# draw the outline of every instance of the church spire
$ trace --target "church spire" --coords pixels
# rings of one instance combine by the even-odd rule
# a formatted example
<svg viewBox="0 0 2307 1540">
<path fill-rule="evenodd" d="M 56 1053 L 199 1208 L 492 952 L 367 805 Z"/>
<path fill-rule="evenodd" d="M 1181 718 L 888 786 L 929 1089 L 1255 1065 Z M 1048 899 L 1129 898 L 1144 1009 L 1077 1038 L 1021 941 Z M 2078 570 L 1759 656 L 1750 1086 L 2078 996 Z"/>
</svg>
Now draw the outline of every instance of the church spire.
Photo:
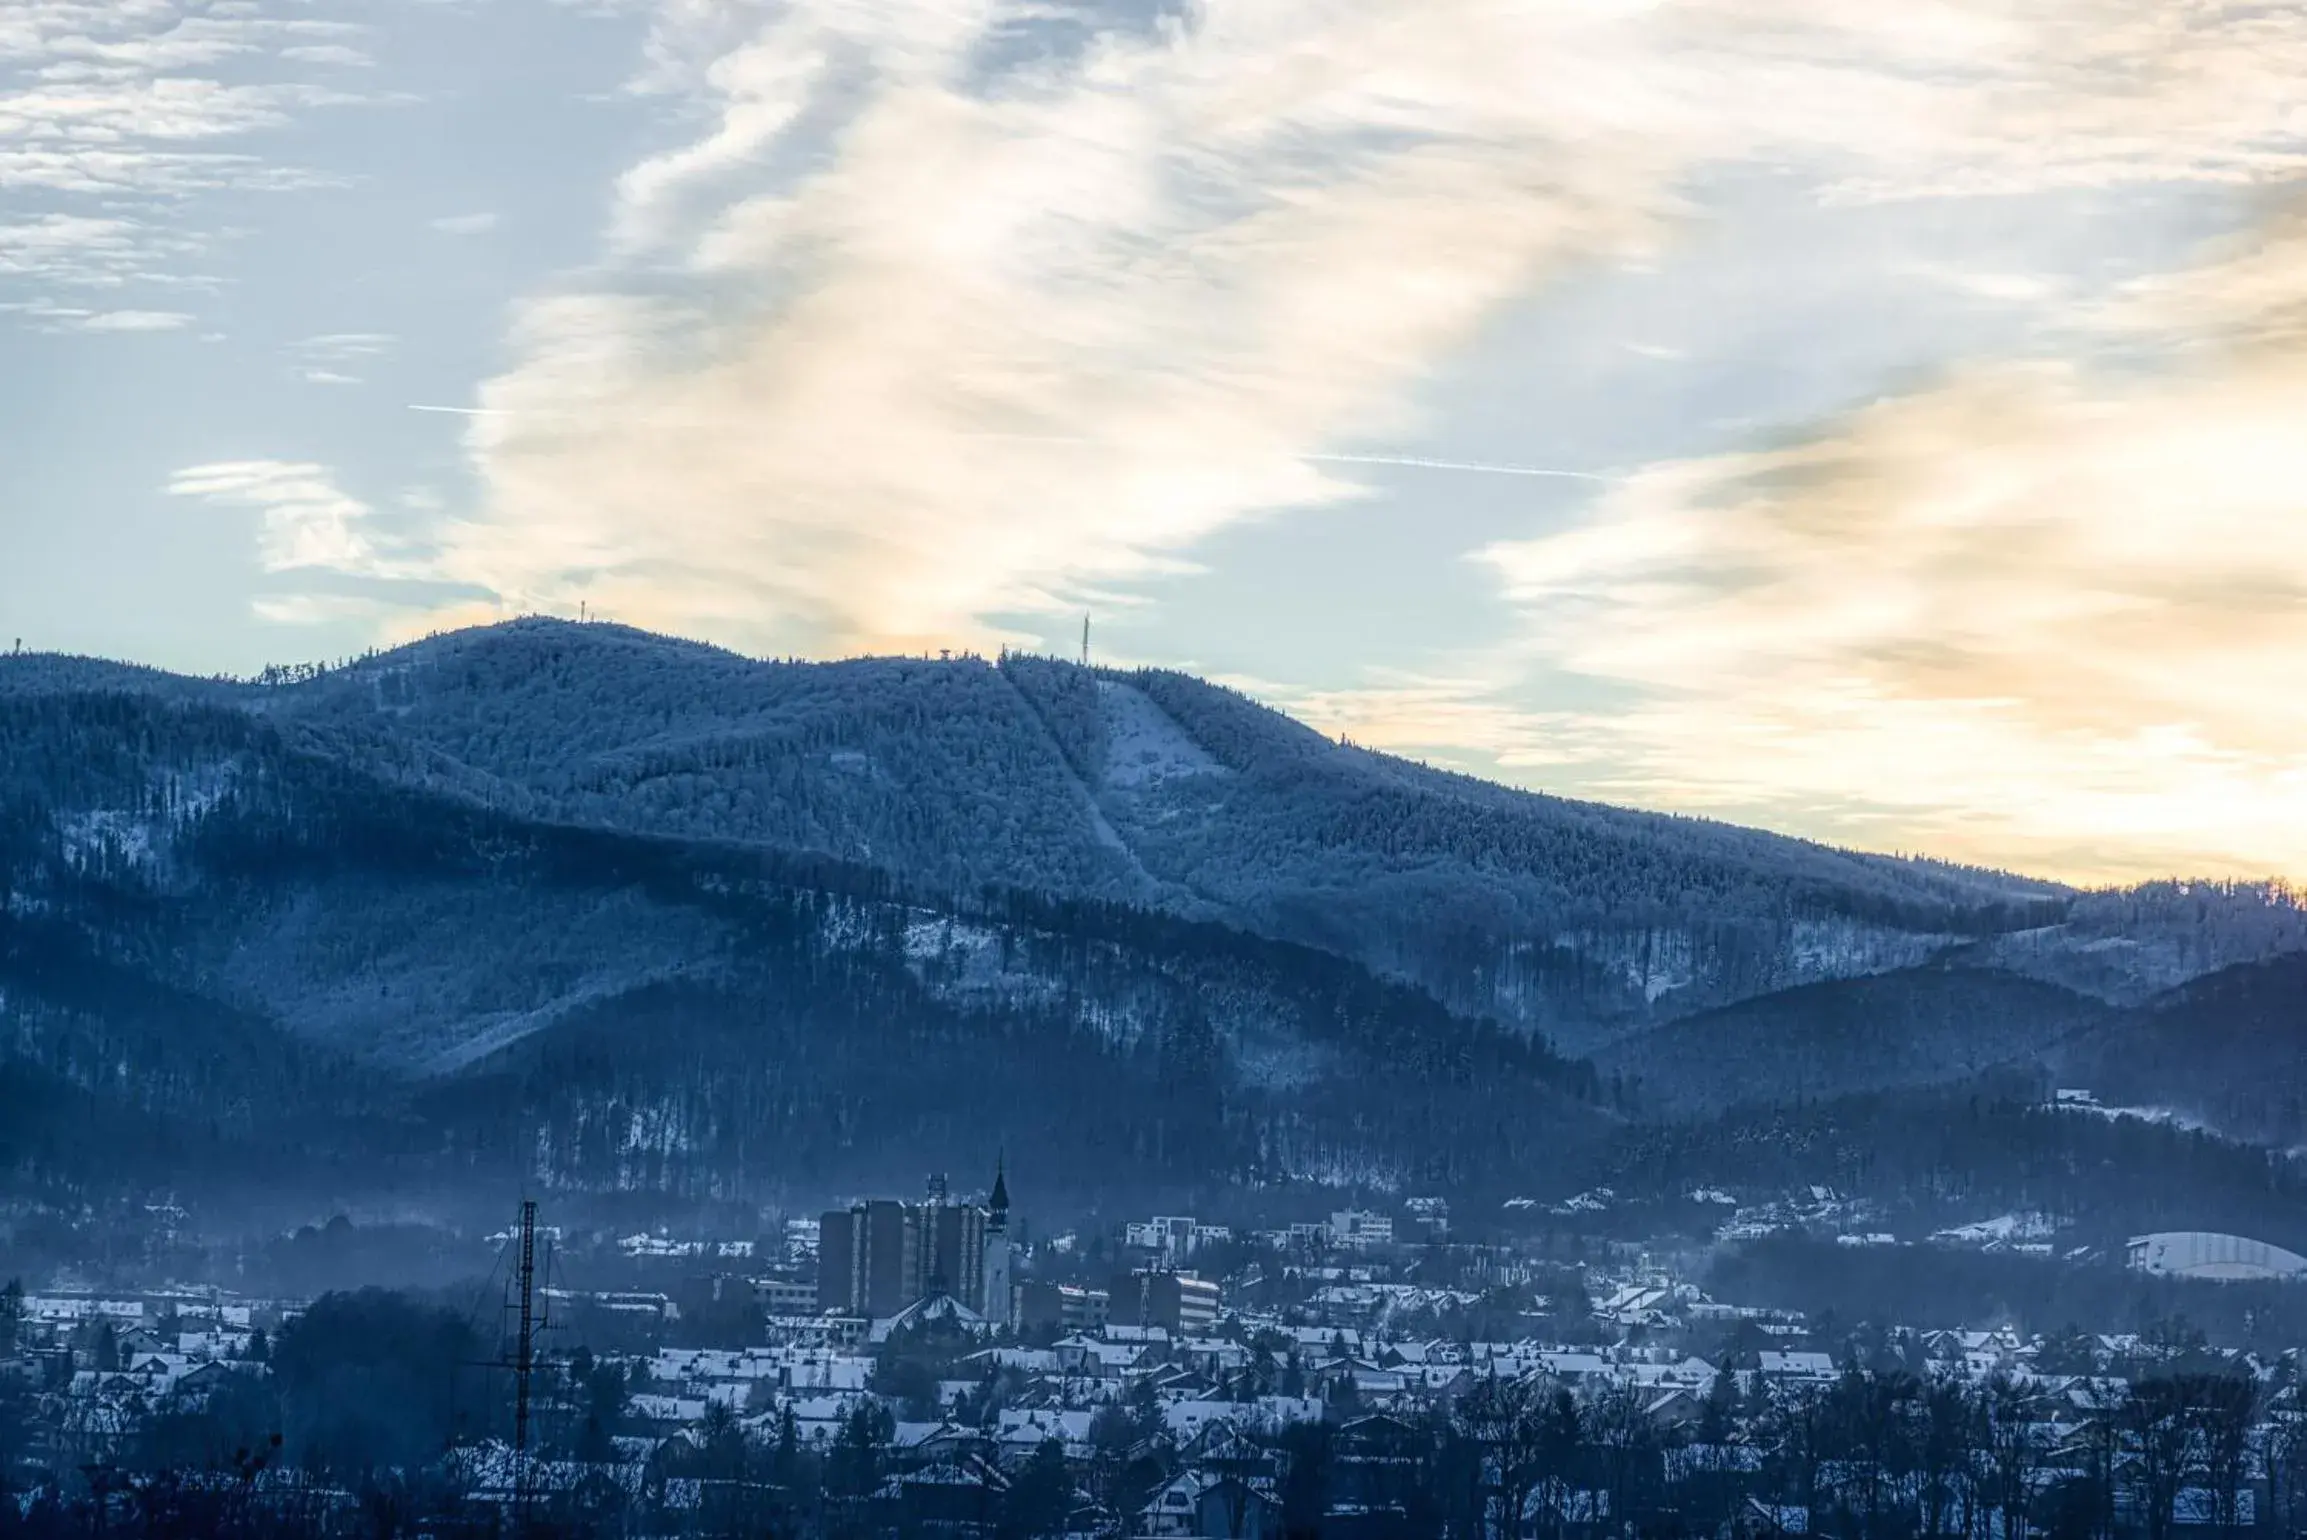
<svg viewBox="0 0 2307 1540">
<path fill-rule="evenodd" d="M 995 1217 L 1004 1222 L 1010 1205 L 1005 1181 L 1005 1152 L 997 1157 L 997 1174 L 988 1201 L 989 1217 Z"/>
</svg>

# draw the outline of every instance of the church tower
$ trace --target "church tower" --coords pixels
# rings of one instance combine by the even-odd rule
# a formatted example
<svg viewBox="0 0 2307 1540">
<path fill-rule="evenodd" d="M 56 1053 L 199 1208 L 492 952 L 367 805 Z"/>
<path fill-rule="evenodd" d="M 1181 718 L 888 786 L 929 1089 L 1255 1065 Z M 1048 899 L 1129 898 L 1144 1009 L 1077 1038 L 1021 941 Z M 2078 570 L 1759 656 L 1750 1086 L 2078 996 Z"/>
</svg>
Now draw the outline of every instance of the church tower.
<svg viewBox="0 0 2307 1540">
<path fill-rule="evenodd" d="M 1013 1280 L 1008 1233 L 1009 1200 L 1005 1180 L 1005 1159 L 997 1162 L 996 1179 L 988 1199 L 983 1241 L 983 1315 L 994 1324 L 1006 1328 L 1014 1324 Z"/>
</svg>

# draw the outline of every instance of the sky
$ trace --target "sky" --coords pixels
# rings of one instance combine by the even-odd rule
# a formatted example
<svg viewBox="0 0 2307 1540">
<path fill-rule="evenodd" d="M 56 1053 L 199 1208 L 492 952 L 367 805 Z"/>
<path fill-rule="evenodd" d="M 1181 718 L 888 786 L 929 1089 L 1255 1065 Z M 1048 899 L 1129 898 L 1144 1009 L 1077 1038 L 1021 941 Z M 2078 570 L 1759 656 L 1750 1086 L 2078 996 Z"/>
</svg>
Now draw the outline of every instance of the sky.
<svg viewBox="0 0 2307 1540">
<path fill-rule="evenodd" d="M 2077 0 L 1201 0 L 12 0 L 0 9 L 0 642 L 237 674 L 524 613 L 601 616 L 771 656 L 1078 647 L 1085 614 L 1099 662 L 1185 668 L 1236 685 L 1336 735 L 1530 787 L 2090 882 L 2179 875 L 2307 878 L 2307 91 L 2307 4 Z"/>
</svg>

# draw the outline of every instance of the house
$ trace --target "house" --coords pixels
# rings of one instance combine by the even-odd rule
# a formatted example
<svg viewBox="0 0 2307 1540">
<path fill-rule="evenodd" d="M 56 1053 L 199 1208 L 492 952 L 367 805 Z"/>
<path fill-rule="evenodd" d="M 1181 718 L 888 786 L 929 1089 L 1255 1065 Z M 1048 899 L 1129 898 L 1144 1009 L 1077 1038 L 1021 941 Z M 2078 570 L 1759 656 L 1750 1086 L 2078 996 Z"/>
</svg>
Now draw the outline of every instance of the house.
<svg viewBox="0 0 2307 1540">
<path fill-rule="evenodd" d="M 1095 1414 L 1087 1409 L 1032 1408 L 1011 1407 L 1000 1410 L 995 1437 L 999 1459 L 1006 1465 L 1029 1457 L 1044 1443 L 1054 1438 L 1062 1444 L 1070 1461 L 1086 1458 L 1090 1447 L 1090 1430 Z"/>
<path fill-rule="evenodd" d="M 1280 1461 L 1271 1448 L 1244 1437 L 1233 1423 L 1221 1421 L 1208 1424 L 1180 1453 L 1187 1465 L 1213 1476 L 1231 1476 L 1243 1479 L 1271 1482 L 1280 1475 Z"/>
<path fill-rule="evenodd" d="M 1008 1477 L 991 1464 L 973 1458 L 935 1463 L 891 1477 L 874 1494 L 882 1532 L 908 1534 L 939 1532 L 950 1534 L 991 1534 L 1010 1483 Z"/>
<path fill-rule="evenodd" d="M 1536 1354 L 1538 1368 L 1573 1388 L 1602 1383 L 1613 1377 L 1613 1366 L 1598 1353 L 1578 1350 L 1547 1350 Z M 1498 1371 L 1502 1376 L 1509 1371 L 1502 1365 Z"/>
<path fill-rule="evenodd" d="M 1593 1306 L 1592 1314 L 1599 1320 L 1622 1327 L 1635 1326 L 1665 1327 L 1672 1323 L 1668 1311 L 1674 1302 L 1673 1290 L 1661 1285 L 1629 1284 Z"/>
<path fill-rule="evenodd" d="M 1171 1435 L 1182 1444 L 1190 1444 L 1214 1424 L 1230 1424 L 1240 1415 L 1241 1407 L 1237 1403 L 1200 1400 L 1180 1400 L 1167 1403 L 1162 1409 L 1163 1419 Z"/>
<path fill-rule="evenodd" d="M 627 1404 L 627 1413 L 634 1421 L 662 1429 L 676 1429 L 698 1421 L 705 1415 L 708 1403 L 704 1397 L 680 1397 L 655 1394 L 637 1394 L 630 1397 Z"/>
<path fill-rule="evenodd" d="M 1662 1429 L 1684 1429 L 1697 1425 L 1704 1413 L 1704 1401 L 1686 1388 L 1675 1388 L 1653 1395 L 1644 1405 L 1644 1417 L 1655 1427 Z"/>
<path fill-rule="evenodd" d="M 1785 1383 L 1832 1383 L 1838 1376 L 1838 1371 L 1830 1354 L 1817 1351 L 1790 1351 L 1764 1350 L 1759 1355 L 1759 1372 L 1762 1380 Z"/>
<path fill-rule="evenodd" d="M 1280 1504 L 1270 1485 L 1262 1481 L 1191 1470 L 1179 1473 L 1154 1491 L 1131 1530 L 1131 1535 L 1156 1540 L 1181 1540 L 1185 1537 L 1200 1537 L 1204 1540 L 1278 1540 L 1280 1533 Z"/>
<path fill-rule="evenodd" d="M 203 1406 L 232 1379 L 235 1372 L 225 1361 L 209 1360 L 188 1369 L 176 1378 L 171 1392 L 180 1405 Z"/>
<path fill-rule="evenodd" d="M 890 1456 L 897 1464 L 916 1467 L 955 1463 L 986 1452 L 987 1441 L 983 1433 L 948 1422 L 899 1422 L 894 1425 L 889 1442 Z"/>
<path fill-rule="evenodd" d="M 979 1369 L 1014 1369 L 1030 1375 L 1043 1375 L 1061 1372 L 1062 1366 L 1057 1354 L 1051 1350 L 1016 1347 L 995 1347 L 969 1355 L 962 1361 Z"/>
<path fill-rule="evenodd" d="M 1341 1423 L 1333 1436 L 1330 1490 L 1332 1507 L 1339 1519 L 1351 1516 L 1363 1522 L 1359 1525 L 1325 1525 L 1343 1530 L 1367 1526 L 1376 1516 L 1397 1516 L 1407 1513 L 1414 1496 L 1422 1449 L 1418 1431 L 1402 1418 L 1374 1413 Z"/>
<path fill-rule="evenodd" d="M 1150 1350 L 1142 1344 L 1109 1342 L 1077 1334 L 1056 1343 L 1054 1349 L 1061 1372 L 1069 1375 L 1099 1378 L 1117 1378 L 1138 1364 Z"/>
</svg>

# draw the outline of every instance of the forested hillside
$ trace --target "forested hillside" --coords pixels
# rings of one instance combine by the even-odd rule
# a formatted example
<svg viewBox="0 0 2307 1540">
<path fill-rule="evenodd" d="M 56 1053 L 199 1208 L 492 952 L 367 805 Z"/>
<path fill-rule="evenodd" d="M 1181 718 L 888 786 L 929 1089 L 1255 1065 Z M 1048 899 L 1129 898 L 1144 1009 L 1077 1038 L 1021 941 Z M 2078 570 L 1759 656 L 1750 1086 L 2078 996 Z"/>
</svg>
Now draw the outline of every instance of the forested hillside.
<svg viewBox="0 0 2307 1540">
<path fill-rule="evenodd" d="M 1521 1032 L 1451 1014 L 1428 996 L 1322 951 L 1126 905 L 997 888 L 955 899 L 850 862 L 536 820 L 369 776 L 284 735 L 268 719 L 145 695 L 94 694 L 0 699 L 0 731 L 46 746 L 6 788 L 7 926 L 0 933 L 0 1038 L 26 1101 L 70 1086 L 72 1116 L 134 1135 L 96 1151 L 19 1121 L 1 1152 L 22 1178 L 54 1184 L 156 1175 L 150 1162 L 243 1175 L 298 1139 L 418 1185 L 480 1172 L 577 1188 L 743 1196 L 895 1181 L 1009 1148 L 1084 1192 L 1181 1191 L 1247 1184 L 1482 1185 L 1602 1128 L 1593 1075 Z"/>
<path fill-rule="evenodd" d="M 1149 874 L 1184 885 L 1248 923 L 1352 955 L 1412 978 L 1459 1008 L 1503 1013 L 1579 1046 L 1643 1021 L 1805 982 L 1909 965 L 1950 944 L 2055 917 L 2064 902 L 2053 888 L 2005 876 L 1862 856 L 1716 823 L 1643 814 L 1518 792 L 1335 743 L 1231 691 L 1170 671 L 1106 674 L 1040 659 L 1012 658 L 1002 665 L 1050 725 L 1110 824 Z"/>
<path fill-rule="evenodd" d="M 772 663 L 613 626 L 527 621 L 432 639 L 330 671 L 286 671 L 240 686 L 65 659 L 0 659 L 0 693 L 137 692 L 212 704 L 273 723 L 300 749 L 373 775 L 534 818 L 820 854 L 889 871 L 914 889 L 967 895 L 988 885 L 1151 906 L 1319 946 L 1419 984 L 1455 1009 L 1538 1027 L 1565 1044 L 1598 1041 L 1632 1025 L 1805 982 L 1911 965 L 1950 945 L 2058 920 L 2067 895 L 2009 876 L 1866 856 L 1699 820 L 1634 813 L 1517 792 L 1334 743 L 1239 695 L 1172 672 L 1115 673 L 1029 658 Z"/>
<path fill-rule="evenodd" d="M 2203 1229 L 2251 1235 L 2289 1246 L 2307 1246 L 2307 1169 L 2278 1152 L 2163 1123 L 2093 1116 L 2044 1105 L 2045 1081 L 2022 1073 L 1994 1073 L 1951 1085 L 1881 1091 L 1679 1122 L 1630 1125 L 1577 1162 L 1588 1181 L 1609 1186 L 1621 1203 L 1676 1199 L 1698 1186 L 1767 1195 L 1818 1188 L 1871 1211 L 1861 1226 L 1918 1239 L 1939 1227 L 2031 1211 L 2068 1227 L 2069 1243 L 2119 1248 L 2128 1235 L 2161 1229 Z"/>
<path fill-rule="evenodd" d="M 1869 977 L 1798 987 L 1648 1028 L 1606 1047 L 1592 1060 L 1614 1103 L 1656 1119 L 1739 1108 L 1781 1108 L 1872 1091 L 1933 1086 L 2004 1068 L 2091 1095 L 2101 1110 L 2093 1115 L 2157 1118 L 2208 1127 L 2227 1137 L 2287 1149 L 2307 1144 L 2307 954 L 2293 953 L 2212 973 L 2134 1007 L 2114 1006 L 2040 981 L 1959 960 Z"/>
<path fill-rule="evenodd" d="M 2207 1124 L 2233 1136 L 2293 1149 L 2307 1143 L 2307 954 L 2291 954 L 2264 963 L 2244 964 L 2196 980 L 2125 1014 L 2106 1029 L 2078 1041 L 2064 1060 L 2063 1072 L 2077 1084 L 2091 1087 L 2105 1103 L 2166 1111 Z"/>
<path fill-rule="evenodd" d="M 1333 742 L 1237 694 L 1176 673 L 1098 671 L 1032 658 L 772 663 L 610 626 L 530 621 L 432 639 L 343 666 L 216 681 L 38 654 L 0 657 L 0 987 L 0 1159 L 20 1178 L 67 1189 L 155 1168 L 260 1170 L 307 1153 L 300 1172 L 437 1181 L 484 1169 L 584 1188 L 729 1194 L 901 1180 L 1008 1145 L 1087 1189 L 1177 1192 L 1290 1183 L 1509 1191 L 1610 1143 L 1621 1125 L 1876 1090 L 1905 1094 L 2000 1063 L 2165 1091 L 2254 1136 L 2296 1139 L 2307 1079 L 2295 1047 L 2296 963 L 2249 971 L 2307 945 L 2300 904 L 2284 889 L 2177 883 L 2106 895 L 1504 789 Z"/>
<path fill-rule="evenodd" d="M 1939 966 L 1805 986 L 1677 1020 L 1621 1040 L 1595 1057 L 1602 1075 L 1626 1083 L 1625 1095 L 1649 1113 L 1665 1115 L 1822 1100 L 1865 1091 L 1966 1079 L 1997 1065 L 2049 1065 L 2070 1039 L 2102 1028 L 2119 1014 L 2113 1008 L 2056 987 L 1998 971 Z"/>
<path fill-rule="evenodd" d="M 2307 903 L 2292 888 L 2272 882 L 2156 881 L 2125 889 L 2075 894 L 2058 925 L 2004 933 L 1968 949 L 1974 962 L 2039 978 L 2113 1003 L 2137 1004 L 2213 972 L 2307 950 Z"/>
</svg>

